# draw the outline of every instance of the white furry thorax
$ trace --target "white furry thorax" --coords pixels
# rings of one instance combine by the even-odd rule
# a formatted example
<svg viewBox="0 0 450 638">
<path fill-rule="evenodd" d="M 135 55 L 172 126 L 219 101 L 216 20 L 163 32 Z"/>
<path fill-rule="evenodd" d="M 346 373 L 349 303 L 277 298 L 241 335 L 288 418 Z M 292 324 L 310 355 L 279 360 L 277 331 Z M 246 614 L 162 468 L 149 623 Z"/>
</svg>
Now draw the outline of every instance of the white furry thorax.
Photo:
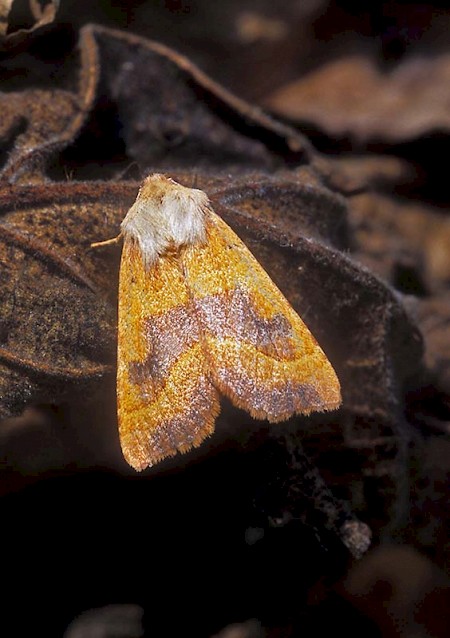
<svg viewBox="0 0 450 638">
<path fill-rule="evenodd" d="M 148 268 L 169 249 L 206 243 L 206 217 L 210 208 L 209 199 L 203 191 L 185 187 L 161 174 L 152 174 L 145 179 L 140 189 L 136 200 L 121 223 L 121 232 L 124 238 L 131 237 L 137 242 L 141 251 L 144 263 Z"/>
</svg>

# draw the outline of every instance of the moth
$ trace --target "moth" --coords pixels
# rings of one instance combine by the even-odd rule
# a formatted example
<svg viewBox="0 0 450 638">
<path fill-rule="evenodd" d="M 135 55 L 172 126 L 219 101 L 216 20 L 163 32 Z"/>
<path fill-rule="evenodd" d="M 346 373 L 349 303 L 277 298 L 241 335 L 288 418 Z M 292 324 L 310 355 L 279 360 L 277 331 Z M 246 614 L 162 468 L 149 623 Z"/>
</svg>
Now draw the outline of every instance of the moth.
<svg viewBox="0 0 450 638">
<path fill-rule="evenodd" d="M 186 187 L 161 174 L 151 174 L 142 184 L 136 200 L 122 221 L 119 237 L 92 245 L 97 246 L 123 239 L 119 281 L 117 394 L 119 431 L 123 454 L 130 465 L 138 471 L 198 445 L 214 431 L 214 424 L 220 410 L 220 394 L 228 397 L 234 405 L 245 410 L 254 418 L 277 422 L 286 420 L 294 415 L 337 409 L 341 402 L 340 385 L 333 367 L 307 327 L 243 242 L 213 210 L 207 196 L 203 191 Z"/>
</svg>

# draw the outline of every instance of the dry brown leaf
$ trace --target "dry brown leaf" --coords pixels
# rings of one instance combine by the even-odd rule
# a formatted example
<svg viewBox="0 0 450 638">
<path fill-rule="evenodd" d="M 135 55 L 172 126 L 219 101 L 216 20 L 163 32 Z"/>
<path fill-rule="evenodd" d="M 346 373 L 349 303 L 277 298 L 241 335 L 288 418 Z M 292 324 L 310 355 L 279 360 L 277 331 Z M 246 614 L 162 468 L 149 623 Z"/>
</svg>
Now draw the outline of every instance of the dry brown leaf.
<svg viewBox="0 0 450 638">
<path fill-rule="evenodd" d="M 448 620 L 443 612 L 450 586 L 449 577 L 424 556 L 409 546 L 386 545 L 369 553 L 361 562 L 354 565 L 340 588 L 346 599 L 366 614 L 374 621 L 382 636 L 386 638 L 400 638 L 438 636 L 445 636 L 448 632 Z"/>
<path fill-rule="evenodd" d="M 417 57 L 408 60 L 389 73 L 384 73 L 377 69 L 373 61 L 362 57 L 350 57 L 337 60 L 278 90 L 265 101 L 264 105 L 280 115 L 299 122 L 309 123 L 324 131 L 330 136 L 347 137 L 359 143 L 374 141 L 402 142 L 436 132 L 450 130 L 450 55 L 442 55 L 430 59 Z"/>
<path fill-rule="evenodd" d="M 1 97 L 3 111 L 6 115 L 1 124 L 0 137 L 11 150 L 0 174 L 0 179 L 10 183 L 36 181 L 46 170 L 56 179 L 83 178 L 87 168 L 92 179 L 96 158 L 101 167 L 94 176 L 105 178 L 108 165 L 115 171 L 126 169 L 132 160 L 153 168 L 191 167 L 193 156 L 199 173 L 223 170 L 239 172 L 260 168 L 273 169 L 295 160 L 307 164 L 311 148 L 307 140 L 291 128 L 280 123 L 231 94 L 204 74 L 188 60 L 163 45 L 129 34 L 97 26 L 86 26 L 80 34 L 80 67 L 77 93 L 61 91 L 29 91 L 5 94 Z M 57 155 L 77 140 L 77 154 L 74 158 L 68 150 L 62 157 Z M 83 150 L 90 156 L 82 157 Z"/>
<path fill-rule="evenodd" d="M 352 226 L 352 236 L 356 242 L 354 254 L 363 263 L 382 276 L 398 289 L 411 294 L 435 294 L 446 289 L 450 283 L 450 219 L 444 215 L 442 210 L 404 199 L 398 199 L 375 193 L 362 193 L 351 198 L 349 206 L 349 220 Z"/>
<path fill-rule="evenodd" d="M 13 47 L 17 44 L 22 41 L 32 32 L 46 25 L 50 24 L 54 21 L 60 3 L 59 0 L 48 0 L 43 3 L 36 0 L 28 0 L 28 6 L 22 6 L 25 4 L 16 0 L 0 0 L 0 37 L 2 38 L 0 42 L 0 48 L 7 49 Z M 22 28 L 11 31 L 10 16 L 13 5 L 17 6 L 19 12 L 26 14 L 28 10 L 29 18 L 35 22 L 28 28 Z"/>
<path fill-rule="evenodd" d="M 244 161 L 254 167 L 276 167 L 283 155 L 295 155 L 298 159 L 307 156 L 310 146 L 306 139 L 292 129 L 271 118 L 260 109 L 250 105 L 227 91 L 202 72 L 186 58 L 161 44 L 126 33 L 96 26 L 88 26 L 83 29 L 80 44 L 81 48 L 95 53 L 98 59 L 96 72 L 114 101 L 123 125 L 123 134 L 130 156 L 145 165 L 172 165 L 174 153 L 180 167 L 184 164 L 190 165 L 194 153 L 198 170 L 208 170 L 209 166 L 242 165 Z"/>
<path fill-rule="evenodd" d="M 84 120 L 85 112 L 76 95 L 65 91 L 30 90 L 18 93 L 0 93 L 0 107 L 2 114 L 0 121 L 0 141 L 5 145 L 13 145 L 6 162 L 0 172 L 0 181 L 14 181 L 18 178 L 28 182 L 41 180 L 43 171 L 52 155 L 72 141 Z"/>
</svg>

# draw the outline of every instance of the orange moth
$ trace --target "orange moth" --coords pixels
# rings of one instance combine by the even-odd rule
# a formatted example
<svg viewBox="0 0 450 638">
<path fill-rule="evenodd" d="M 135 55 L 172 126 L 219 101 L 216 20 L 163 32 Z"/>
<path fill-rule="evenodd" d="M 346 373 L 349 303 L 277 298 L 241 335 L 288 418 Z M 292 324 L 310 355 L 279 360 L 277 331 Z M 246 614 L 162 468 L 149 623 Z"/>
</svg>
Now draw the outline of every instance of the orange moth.
<svg viewBox="0 0 450 638">
<path fill-rule="evenodd" d="M 341 403 L 339 380 L 328 359 L 306 326 L 242 241 L 213 210 L 204 191 L 185 187 L 160 174 L 152 174 L 144 180 L 136 200 L 122 222 L 120 237 L 93 245 L 107 244 L 123 237 L 119 287 L 117 392 L 119 432 L 124 456 L 133 469 L 141 470 L 179 452 L 186 452 L 212 434 L 220 408 L 220 394 L 227 396 L 234 405 L 247 411 L 255 418 L 277 423 L 294 415 L 336 409 Z"/>
</svg>

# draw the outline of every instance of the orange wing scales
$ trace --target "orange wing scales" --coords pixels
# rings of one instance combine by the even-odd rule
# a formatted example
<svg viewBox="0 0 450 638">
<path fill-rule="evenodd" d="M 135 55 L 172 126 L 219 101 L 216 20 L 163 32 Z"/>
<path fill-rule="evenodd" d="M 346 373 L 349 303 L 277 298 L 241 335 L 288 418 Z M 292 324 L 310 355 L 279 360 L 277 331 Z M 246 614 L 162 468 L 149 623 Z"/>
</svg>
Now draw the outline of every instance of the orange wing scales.
<svg viewBox="0 0 450 638">
<path fill-rule="evenodd" d="M 124 457 L 135 469 L 140 470 L 165 458 L 199 445 L 214 429 L 214 422 L 220 410 L 219 395 L 208 376 L 204 357 L 198 338 L 197 322 L 186 310 L 189 299 L 185 281 L 181 274 L 179 262 L 162 258 L 153 268 L 145 270 L 139 249 L 131 240 L 125 240 L 120 270 L 118 344 L 118 372 L 117 385 L 119 430 Z"/>
<path fill-rule="evenodd" d="M 341 404 L 340 386 L 335 371 L 311 333 L 264 270 L 245 245 L 221 218 L 212 213 L 208 231 L 208 240 L 205 246 L 185 253 L 184 262 L 187 281 L 195 302 L 209 364 L 209 372 L 215 386 L 238 406 L 246 410 L 254 417 L 267 419 L 273 422 L 285 420 L 294 414 L 335 409 Z"/>
<path fill-rule="evenodd" d="M 240 239 L 218 216 L 210 212 L 207 219 L 207 240 L 204 244 L 180 248 L 146 269 L 140 250 L 132 239 L 125 237 L 120 274 L 119 301 L 118 392 L 119 429 L 122 447 L 127 460 L 137 471 L 199 444 L 214 431 L 214 423 L 220 409 L 219 391 L 253 416 L 274 422 L 285 420 L 294 414 L 336 409 L 341 403 L 339 382 L 332 366 L 308 329 Z"/>
</svg>

